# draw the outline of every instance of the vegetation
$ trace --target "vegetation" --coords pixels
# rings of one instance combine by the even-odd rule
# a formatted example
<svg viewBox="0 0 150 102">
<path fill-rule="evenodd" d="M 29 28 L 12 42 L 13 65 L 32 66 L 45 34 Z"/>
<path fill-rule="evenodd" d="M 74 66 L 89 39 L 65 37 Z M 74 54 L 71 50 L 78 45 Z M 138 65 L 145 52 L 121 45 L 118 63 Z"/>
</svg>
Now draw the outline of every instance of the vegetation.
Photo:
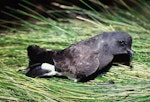
<svg viewBox="0 0 150 102">
<path fill-rule="evenodd" d="M 33 11 L 29 8 L 21 4 L 21 6 L 35 13 L 34 14 L 30 14 L 21 10 L 15 10 L 19 13 L 32 18 L 37 21 L 26 21 L 13 15 L 8 12 L 8 15 L 17 19 L 18 19 L 18 22 L 9 22 L 9 23 L 18 25 L 14 28 L 7 27 L 7 31 L 1 32 L 0 37 L 0 79 L 0 101 L 5 102 L 43 102 L 117 102 L 149 102 L 150 100 L 150 46 L 150 35 L 149 37 L 150 29 L 149 13 L 150 9 L 149 4 L 140 0 L 136 0 L 137 8 L 134 9 L 122 2 L 122 5 L 128 10 L 117 9 L 119 8 L 115 7 L 111 10 L 106 9 L 104 5 L 102 5 L 103 12 L 99 13 L 93 9 L 88 5 L 91 11 L 78 8 L 70 9 L 70 12 L 76 12 L 83 15 L 76 16 L 76 19 L 66 19 L 62 22 L 53 20 L 46 18 L 38 13 Z M 126 32 L 130 34 L 133 38 L 133 45 L 134 57 L 132 62 L 133 66 L 133 69 L 122 65 L 117 66 L 113 66 L 109 72 L 105 75 L 97 78 L 86 83 L 75 83 L 72 81 L 67 79 L 55 78 L 42 79 L 40 78 L 30 78 L 25 76 L 24 73 L 18 72 L 19 69 L 23 69 L 27 67 L 28 63 L 28 59 L 26 53 L 26 46 L 33 44 L 38 45 L 45 48 L 52 49 L 62 49 L 76 42 L 90 37 L 98 34 L 105 31 L 114 31 L 116 30 L 121 30 Z M 114 84 L 106 84 L 112 80 L 116 83 Z M 33 6 L 36 6 L 27 2 L 25 2 Z M 82 1 L 85 5 L 87 3 Z"/>
</svg>

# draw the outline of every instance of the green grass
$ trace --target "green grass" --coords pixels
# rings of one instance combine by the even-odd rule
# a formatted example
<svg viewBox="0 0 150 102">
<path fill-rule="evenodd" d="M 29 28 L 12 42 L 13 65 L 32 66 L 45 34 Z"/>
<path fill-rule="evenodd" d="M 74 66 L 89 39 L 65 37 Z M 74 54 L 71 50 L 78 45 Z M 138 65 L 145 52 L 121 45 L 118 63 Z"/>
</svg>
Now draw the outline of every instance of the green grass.
<svg viewBox="0 0 150 102">
<path fill-rule="evenodd" d="M 0 33 L 0 79 L 0 101 L 5 102 L 13 102 L 11 101 L 20 102 L 117 102 L 149 102 L 150 100 L 150 63 L 150 32 L 147 18 L 141 19 L 144 17 L 140 13 L 129 10 L 122 15 L 123 11 L 120 11 L 112 15 L 109 11 L 110 15 L 105 16 L 101 14 L 96 14 L 92 12 L 85 12 L 94 18 L 92 20 L 83 18 L 81 18 L 83 21 L 75 19 L 68 19 L 69 23 L 65 23 L 53 21 L 43 17 L 38 14 L 35 16 L 29 14 L 28 16 L 32 16 L 38 19 L 38 23 L 35 24 L 34 22 L 25 21 L 21 19 L 23 27 L 19 28 L 11 28 L 4 32 Z M 113 31 L 115 30 L 121 30 L 129 33 L 133 38 L 133 43 L 134 57 L 132 62 L 133 66 L 132 70 L 128 67 L 121 65 L 112 67 L 108 73 L 102 77 L 98 77 L 94 80 L 92 80 L 86 83 L 75 83 L 71 80 L 58 78 L 51 78 L 47 79 L 33 78 L 26 77 L 23 73 L 18 72 L 19 69 L 23 69 L 27 67 L 28 63 L 28 59 L 26 53 L 26 48 L 28 45 L 35 44 L 45 48 L 52 49 L 63 49 L 76 42 L 85 39 L 87 39 L 104 31 Z M 132 17 L 139 18 L 142 23 L 138 22 L 134 18 L 133 20 L 129 19 L 129 13 L 132 14 Z M 113 85 L 103 85 L 110 80 L 112 80 L 116 83 Z M 97 20 L 98 17 L 103 20 L 103 23 Z M 143 9 L 149 10 L 149 6 L 147 6 Z M 146 23 L 147 23 L 144 27 L 143 23 Z M 18 12 L 23 13 L 22 10 Z M 16 23 L 19 25 L 19 23 L 15 22 Z"/>
</svg>

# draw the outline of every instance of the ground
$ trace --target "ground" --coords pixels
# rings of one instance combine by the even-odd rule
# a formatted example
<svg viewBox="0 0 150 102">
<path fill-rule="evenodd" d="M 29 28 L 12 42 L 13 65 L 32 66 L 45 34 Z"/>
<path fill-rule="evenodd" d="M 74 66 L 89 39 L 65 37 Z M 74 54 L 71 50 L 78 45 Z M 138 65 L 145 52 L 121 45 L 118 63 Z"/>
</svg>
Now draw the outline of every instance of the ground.
<svg viewBox="0 0 150 102">
<path fill-rule="evenodd" d="M 150 63 L 150 35 L 149 37 L 150 30 L 146 30 L 141 27 L 138 28 L 133 26 L 131 27 L 125 25 L 121 27 L 119 24 L 113 25 L 105 25 L 97 24 L 88 21 L 68 19 L 68 23 L 60 22 L 54 22 L 56 26 L 48 26 L 47 28 L 41 27 L 46 25 L 42 24 L 40 26 L 40 30 L 34 29 L 25 30 L 21 30 L 18 27 L 17 30 L 11 29 L 13 30 L 2 32 L 0 35 L 0 88 L 0 101 L 4 101 L 9 102 L 13 101 L 26 102 L 72 102 L 114 102 L 118 101 L 123 102 L 150 102 Z M 101 77 L 98 77 L 94 80 L 84 83 L 75 83 L 71 80 L 58 78 L 49 78 L 45 79 L 41 78 L 30 78 L 25 76 L 24 73 L 18 72 L 19 69 L 23 69 L 27 67 L 28 61 L 26 49 L 28 45 L 34 44 L 45 48 L 52 49 L 62 49 L 78 41 L 89 38 L 100 33 L 104 31 L 113 31 L 116 30 L 121 30 L 126 32 L 130 34 L 133 38 L 133 45 L 134 57 L 132 61 L 133 69 L 122 65 L 117 66 L 113 66 L 110 71 L 105 75 Z M 115 84 L 107 84 L 111 80 L 115 82 Z"/>
</svg>

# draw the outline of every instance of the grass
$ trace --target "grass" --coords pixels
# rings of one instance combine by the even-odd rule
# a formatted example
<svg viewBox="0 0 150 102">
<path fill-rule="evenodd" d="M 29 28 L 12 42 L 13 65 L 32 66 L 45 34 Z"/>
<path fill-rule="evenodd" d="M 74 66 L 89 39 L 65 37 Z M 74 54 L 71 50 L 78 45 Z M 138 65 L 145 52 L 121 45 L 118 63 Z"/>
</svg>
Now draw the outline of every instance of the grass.
<svg viewBox="0 0 150 102">
<path fill-rule="evenodd" d="M 67 19 L 69 23 L 58 22 L 45 18 L 38 14 L 35 16 L 27 14 L 22 11 L 19 12 L 37 19 L 39 21 L 35 23 L 20 19 L 22 22 L 22 28 L 11 28 L 7 31 L 0 34 L 0 92 L 0 101 L 5 102 L 69 102 L 127 102 L 150 102 L 150 63 L 150 39 L 149 33 L 150 33 L 148 20 L 148 16 L 143 17 L 139 12 L 135 11 L 128 10 L 122 15 L 124 11 L 118 11 L 113 15 L 109 12 L 110 15 L 96 14 L 92 12 L 88 11 L 86 12 L 93 20 L 81 17 L 77 19 Z M 24 69 L 28 65 L 28 61 L 26 53 L 26 48 L 28 45 L 35 44 L 45 48 L 54 49 L 62 49 L 76 42 L 90 37 L 98 34 L 104 31 L 113 31 L 115 30 L 121 30 L 129 33 L 133 38 L 133 43 L 134 57 L 132 62 L 133 66 L 132 70 L 125 66 L 121 65 L 112 67 L 108 73 L 102 77 L 98 77 L 94 80 L 92 80 L 86 83 L 75 83 L 70 80 L 66 79 L 56 78 L 43 79 L 37 78 L 31 78 L 27 77 L 22 73 L 18 72 L 19 69 Z M 110 80 L 112 80 L 116 83 L 112 85 L 104 85 Z M 142 4 L 145 5 L 145 13 L 149 12 L 149 7 L 144 3 Z M 134 17 L 140 20 L 142 22 L 139 22 L 135 19 L 129 19 L 129 17 Z M 19 25 L 16 21 L 15 23 Z M 146 23 L 146 25 L 142 24 Z"/>
</svg>

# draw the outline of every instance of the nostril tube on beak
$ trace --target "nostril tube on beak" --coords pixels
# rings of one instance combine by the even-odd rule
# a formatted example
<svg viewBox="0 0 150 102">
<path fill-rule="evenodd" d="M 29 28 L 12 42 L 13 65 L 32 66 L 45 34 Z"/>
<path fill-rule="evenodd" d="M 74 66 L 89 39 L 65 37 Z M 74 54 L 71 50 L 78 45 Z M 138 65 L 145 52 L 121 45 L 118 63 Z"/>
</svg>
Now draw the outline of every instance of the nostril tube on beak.
<svg viewBox="0 0 150 102">
<path fill-rule="evenodd" d="M 132 50 L 129 50 L 127 51 L 129 55 L 130 61 L 132 60 L 133 56 L 134 55 Z M 130 63 L 129 65 L 131 70 L 132 70 L 133 67 Z"/>
<path fill-rule="evenodd" d="M 133 55 L 134 55 L 132 50 L 129 50 L 127 51 L 130 57 L 130 61 L 133 57 Z"/>
</svg>

